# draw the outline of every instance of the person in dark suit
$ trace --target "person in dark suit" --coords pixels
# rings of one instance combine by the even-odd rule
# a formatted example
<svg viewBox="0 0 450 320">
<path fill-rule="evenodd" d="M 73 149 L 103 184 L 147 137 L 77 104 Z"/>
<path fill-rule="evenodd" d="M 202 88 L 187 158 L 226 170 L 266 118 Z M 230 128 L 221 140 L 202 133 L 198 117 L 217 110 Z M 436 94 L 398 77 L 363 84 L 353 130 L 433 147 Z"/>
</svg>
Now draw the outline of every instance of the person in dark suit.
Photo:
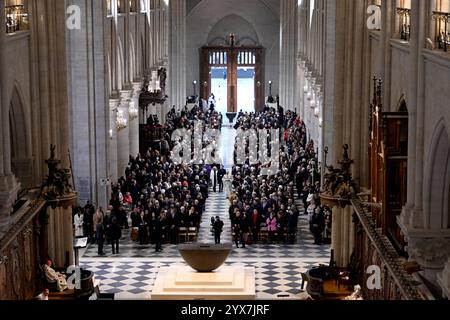
<svg viewBox="0 0 450 320">
<path fill-rule="evenodd" d="M 314 235 L 315 240 L 314 244 L 318 245 L 322 245 L 322 243 L 323 239 L 322 234 L 324 230 L 325 219 L 324 217 L 323 210 L 320 209 L 322 208 L 316 208 L 312 217 L 311 221 L 312 227 L 312 231 Z"/>
<path fill-rule="evenodd" d="M 163 223 L 161 215 L 160 215 L 158 216 L 157 216 L 154 222 L 153 228 L 154 232 L 155 246 L 155 252 L 161 252 L 163 251 L 162 246 L 163 227 Z"/>
<path fill-rule="evenodd" d="M 111 224 L 108 229 L 109 236 L 108 234 L 108 236 L 111 242 L 112 248 L 112 253 L 115 254 L 119 254 L 119 243 L 122 236 L 122 231 L 121 227 L 118 222 L 117 218 L 114 217 Z"/>
<path fill-rule="evenodd" d="M 93 243 L 94 241 L 94 234 L 93 229 L 94 231 L 94 226 L 93 217 L 95 213 L 95 207 L 90 203 L 92 202 L 88 201 L 85 207 L 84 208 L 83 223 L 84 231 L 84 235 L 88 237 L 89 241 L 89 243 Z"/>
<path fill-rule="evenodd" d="M 219 186 L 219 192 L 223 192 L 224 188 L 224 180 L 223 182 L 224 177 L 227 173 L 223 166 L 219 169 L 217 174 Z"/>
<path fill-rule="evenodd" d="M 222 243 L 221 242 L 221 235 L 223 231 L 224 224 L 223 221 L 221 221 L 219 216 L 217 216 L 215 221 L 213 225 L 215 239 L 215 243 L 218 244 Z"/>
</svg>

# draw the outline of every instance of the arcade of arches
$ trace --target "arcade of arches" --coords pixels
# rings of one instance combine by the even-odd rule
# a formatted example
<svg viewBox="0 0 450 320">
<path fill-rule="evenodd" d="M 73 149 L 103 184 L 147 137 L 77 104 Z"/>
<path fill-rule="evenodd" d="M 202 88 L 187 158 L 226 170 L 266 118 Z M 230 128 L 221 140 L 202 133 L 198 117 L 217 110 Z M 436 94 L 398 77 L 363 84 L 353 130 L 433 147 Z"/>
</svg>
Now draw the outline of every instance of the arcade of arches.
<svg viewBox="0 0 450 320">
<path fill-rule="evenodd" d="M 338 0 L 105 0 L 88 2 L 80 0 L 0 0 L 0 7 L 0 77 L 0 299 L 29 300 L 54 284 L 50 298 L 80 298 L 80 292 L 57 293 L 62 286 L 49 278 L 48 258 L 60 269 L 75 264 L 95 275 L 99 293 L 114 294 L 116 299 L 150 299 L 160 269 L 183 263 L 176 245 L 187 241 L 214 244 L 219 224 L 213 222 L 217 215 L 222 221 L 221 243 L 234 243 L 227 265 L 255 267 L 256 299 L 377 299 L 432 300 L 450 297 L 450 62 L 448 34 L 449 0 L 421 1 L 379 0 L 344 1 Z M 367 8 L 372 4 L 381 9 L 381 29 L 367 29 Z M 379 267 L 381 288 L 367 288 L 367 269 Z M 75 5 L 82 15 L 79 27 L 69 27 L 76 19 L 66 8 Z M 75 249 L 73 244 L 87 238 L 87 244 Z"/>
</svg>

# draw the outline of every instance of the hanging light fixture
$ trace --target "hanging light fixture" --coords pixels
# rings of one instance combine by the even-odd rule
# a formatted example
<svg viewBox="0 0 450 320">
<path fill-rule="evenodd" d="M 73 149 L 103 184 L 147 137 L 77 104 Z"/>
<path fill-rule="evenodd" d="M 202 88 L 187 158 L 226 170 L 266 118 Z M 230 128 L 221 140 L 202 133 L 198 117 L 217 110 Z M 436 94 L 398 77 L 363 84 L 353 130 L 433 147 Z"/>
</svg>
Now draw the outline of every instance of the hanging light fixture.
<svg viewBox="0 0 450 320">
<path fill-rule="evenodd" d="M 134 101 L 131 101 L 129 105 L 129 120 L 132 121 L 137 118 L 139 114 L 138 115 L 138 110 L 135 105 Z"/>
<path fill-rule="evenodd" d="M 120 131 L 126 128 L 128 123 L 128 122 L 124 115 L 124 111 L 122 110 L 117 110 L 117 114 L 116 121 L 117 131 Z"/>
</svg>

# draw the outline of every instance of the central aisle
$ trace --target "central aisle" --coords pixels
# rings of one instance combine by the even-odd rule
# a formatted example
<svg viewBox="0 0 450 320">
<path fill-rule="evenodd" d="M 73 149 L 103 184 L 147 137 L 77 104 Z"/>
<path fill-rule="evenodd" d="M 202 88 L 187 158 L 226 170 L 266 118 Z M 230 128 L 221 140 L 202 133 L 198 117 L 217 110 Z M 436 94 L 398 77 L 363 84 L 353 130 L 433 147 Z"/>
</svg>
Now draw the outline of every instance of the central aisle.
<svg viewBox="0 0 450 320">
<path fill-rule="evenodd" d="M 301 285 L 302 281 L 301 273 L 320 264 L 328 264 L 330 259 L 330 246 L 318 246 L 313 244 L 313 238 L 309 230 L 307 216 L 301 215 L 299 221 L 299 234 L 297 243 L 293 245 L 279 245 L 257 244 L 238 249 L 234 246 L 226 265 L 241 265 L 252 266 L 256 268 L 256 286 L 258 299 L 300 299 L 302 295 Z M 82 268 L 95 272 L 95 277 L 101 281 L 101 292 L 115 294 L 115 299 L 137 300 L 142 299 L 149 299 L 153 284 L 158 273 L 159 268 L 176 264 L 184 264 L 175 245 L 164 245 L 162 253 L 155 253 L 152 245 L 141 246 L 131 241 L 128 231 L 124 232 L 124 236 L 120 243 L 120 254 L 113 257 L 110 246 L 105 246 L 105 257 L 97 257 L 97 246 L 89 246 L 80 259 L 80 264 Z M 199 242 L 214 244 L 214 237 L 211 231 L 211 217 L 220 216 L 225 224 L 221 243 L 232 243 L 231 224 L 228 214 L 229 203 L 224 193 L 215 193 L 210 190 L 209 197 L 206 204 L 206 210 L 203 216 L 199 238 Z M 223 128 L 220 154 L 226 169 L 232 171 L 235 130 L 230 128 Z M 301 201 L 297 201 L 298 208 L 302 207 Z"/>
<path fill-rule="evenodd" d="M 214 235 L 211 230 L 211 218 L 215 218 L 218 215 L 224 223 L 224 231 L 221 238 L 221 243 L 232 243 L 231 224 L 228 214 L 229 203 L 227 199 L 227 195 L 224 193 L 214 193 L 213 190 L 210 190 L 208 199 L 206 205 L 206 209 L 203 215 L 200 229 L 198 241 L 204 243 L 215 244 Z M 221 134 L 220 149 L 220 157 L 225 168 L 231 174 L 233 163 L 233 151 L 236 134 L 236 130 L 228 127 L 224 127 Z"/>
</svg>

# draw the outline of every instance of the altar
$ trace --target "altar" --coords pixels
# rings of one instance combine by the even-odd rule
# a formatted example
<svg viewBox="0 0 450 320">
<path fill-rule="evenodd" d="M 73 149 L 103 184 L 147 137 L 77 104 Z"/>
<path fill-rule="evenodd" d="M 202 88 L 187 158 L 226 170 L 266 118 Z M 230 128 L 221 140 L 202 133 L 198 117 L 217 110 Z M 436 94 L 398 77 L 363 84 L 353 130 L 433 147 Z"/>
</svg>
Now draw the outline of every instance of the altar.
<svg viewBox="0 0 450 320">
<path fill-rule="evenodd" d="M 256 300 L 255 267 L 233 266 L 223 266 L 214 272 L 204 273 L 200 273 L 187 266 L 181 265 L 177 265 L 164 268 L 161 268 L 155 282 L 151 296 L 151 300 Z"/>
</svg>

